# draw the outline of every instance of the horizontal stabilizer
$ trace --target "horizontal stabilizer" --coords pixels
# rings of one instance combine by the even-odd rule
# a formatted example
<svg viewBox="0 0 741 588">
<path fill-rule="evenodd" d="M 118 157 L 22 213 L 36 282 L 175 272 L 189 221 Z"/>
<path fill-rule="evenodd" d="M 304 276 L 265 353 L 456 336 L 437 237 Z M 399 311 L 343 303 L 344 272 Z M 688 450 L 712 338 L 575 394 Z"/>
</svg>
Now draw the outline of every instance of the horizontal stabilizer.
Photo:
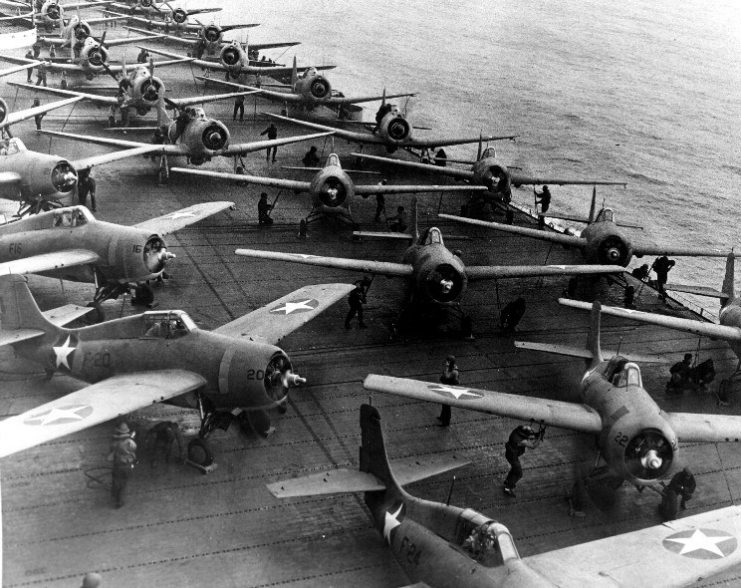
<svg viewBox="0 0 741 588">
<path fill-rule="evenodd" d="M 386 488 L 384 484 L 372 474 L 355 470 L 339 469 L 330 471 L 268 484 L 269 491 L 278 498 L 324 495 L 341 493 L 379 491 Z M 470 463 L 460 458 L 453 457 L 441 457 L 409 458 L 391 463 L 391 468 L 397 481 L 403 486 L 460 468 Z"/>
<path fill-rule="evenodd" d="M 703 296 L 722 299 L 726 299 L 730 297 L 727 293 L 722 292 L 716 289 L 710 287 L 693 285 L 673 284 L 666 284 L 665 289 L 669 291 L 681 292 Z"/>
<path fill-rule="evenodd" d="M 407 233 L 395 232 L 382 232 L 360 231 L 353 231 L 353 238 L 361 238 L 365 237 L 370 238 L 374 238 L 393 239 L 407 241 L 414 238 L 413 236 Z"/>
<path fill-rule="evenodd" d="M 15 329 L 13 330 L 0 330 L 0 347 L 2 346 L 9 345 L 36 338 L 44 335 L 44 331 L 36 329 Z"/>
<path fill-rule="evenodd" d="M 54 309 L 42 312 L 42 313 L 47 320 L 56 326 L 63 327 L 70 323 L 94 310 L 94 307 L 85 307 L 73 304 L 67 304 L 67 305 Z"/>
<path fill-rule="evenodd" d="M 584 347 L 574 347 L 556 344 L 519 341 L 515 341 L 515 347 L 555 354 L 586 359 L 592 359 L 592 353 Z M 629 361 L 641 363 L 657 363 L 666 364 L 670 362 L 666 359 L 657 355 L 640 354 L 617 352 L 602 348 L 602 354 L 604 359 L 609 359 L 618 355 L 625 358 Z"/>
</svg>

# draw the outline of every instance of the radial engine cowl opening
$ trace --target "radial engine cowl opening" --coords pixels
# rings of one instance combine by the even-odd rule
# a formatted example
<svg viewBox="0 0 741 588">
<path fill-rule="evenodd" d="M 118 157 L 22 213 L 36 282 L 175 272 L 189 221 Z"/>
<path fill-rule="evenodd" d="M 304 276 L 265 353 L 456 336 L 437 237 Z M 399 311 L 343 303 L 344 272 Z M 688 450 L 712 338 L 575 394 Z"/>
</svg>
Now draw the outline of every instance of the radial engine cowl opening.
<svg viewBox="0 0 741 588">
<path fill-rule="evenodd" d="M 340 178 L 334 177 L 329 177 L 324 181 L 319 190 L 319 199 L 324 206 L 333 208 L 341 206 L 345 203 L 348 195 L 348 188 Z"/>
<path fill-rule="evenodd" d="M 327 79 L 322 76 L 317 76 L 311 83 L 310 90 L 311 96 L 316 99 L 323 99 L 329 96 L 331 92 L 331 87 Z"/>
<path fill-rule="evenodd" d="M 221 38 L 222 33 L 220 27 L 214 25 L 210 25 L 205 28 L 204 35 L 205 40 L 210 43 L 217 43 Z"/>
<path fill-rule="evenodd" d="M 161 80 L 151 77 L 142 82 L 140 89 L 141 99 L 149 105 L 154 105 L 158 103 L 161 98 L 163 86 Z"/>
<path fill-rule="evenodd" d="M 629 260 L 629 252 L 628 247 L 624 241 L 619 236 L 613 235 L 605 238 L 598 246 L 598 258 L 600 263 L 604 264 L 621 265 L 626 266 Z"/>
<path fill-rule="evenodd" d="M 6 120 L 9 111 L 7 103 L 2 99 L 0 97 L 0 124 Z"/>
<path fill-rule="evenodd" d="M 388 137 L 393 141 L 402 141 L 408 138 L 411 132 L 411 128 L 408 122 L 404 117 L 398 115 L 390 120 L 386 128 Z"/>
<path fill-rule="evenodd" d="M 47 8 L 46 13 L 46 17 L 51 20 L 55 21 L 61 19 L 61 13 L 62 9 L 58 3 L 51 3 Z"/>
<path fill-rule="evenodd" d="M 625 463 L 627 472 L 634 477 L 643 480 L 655 480 L 663 477 L 672 465 L 674 454 L 670 441 L 657 429 L 645 429 L 633 437 L 627 445 L 625 451 Z"/>
<path fill-rule="evenodd" d="M 168 252 L 164 242 L 159 236 L 152 236 L 147 241 L 143 250 L 143 257 L 145 266 L 150 273 L 154 274 L 158 273 L 164 269 L 167 261 L 176 256 Z"/>
<path fill-rule="evenodd" d="M 202 141 L 203 145 L 207 150 L 218 151 L 226 147 L 229 140 L 229 133 L 225 126 L 215 121 L 213 121 L 206 126 L 202 133 Z"/>
<path fill-rule="evenodd" d="M 267 396 L 274 402 L 279 402 L 287 396 L 290 387 L 306 382 L 304 379 L 293 373 L 292 369 L 292 365 L 288 357 L 283 354 L 277 354 L 272 357 L 265 370 L 264 380 L 263 380 Z"/>
<path fill-rule="evenodd" d="M 238 48 L 234 46 L 230 46 L 223 49 L 221 54 L 221 58 L 222 64 L 226 67 L 234 67 L 239 65 L 241 56 Z"/>
<path fill-rule="evenodd" d="M 87 59 L 90 65 L 94 67 L 103 67 L 108 60 L 108 53 L 106 49 L 99 45 L 93 47 L 89 50 L 87 55 Z"/>
<path fill-rule="evenodd" d="M 65 161 L 60 161 L 53 169 L 51 175 L 51 181 L 54 189 L 61 193 L 66 193 L 71 191 L 77 184 L 77 173 L 69 162 Z"/>
<path fill-rule="evenodd" d="M 173 21 L 178 24 L 185 24 L 188 18 L 188 14 L 183 8 L 178 8 L 173 11 L 172 16 Z"/>
<path fill-rule="evenodd" d="M 74 28 L 74 37 L 79 41 L 83 41 L 92 34 L 89 26 L 85 23 L 78 23 Z"/>
<path fill-rule="evenodd" d="M 465 278 L 456 268 L 449 264 L 445 263 L 436 265 L 425 277 L 425 287 L 428 294 L 432 299 L 438 302 L 443 303 L 451 302 L 457 299 L 461 294 L 465 285 Z"/>
</svg>

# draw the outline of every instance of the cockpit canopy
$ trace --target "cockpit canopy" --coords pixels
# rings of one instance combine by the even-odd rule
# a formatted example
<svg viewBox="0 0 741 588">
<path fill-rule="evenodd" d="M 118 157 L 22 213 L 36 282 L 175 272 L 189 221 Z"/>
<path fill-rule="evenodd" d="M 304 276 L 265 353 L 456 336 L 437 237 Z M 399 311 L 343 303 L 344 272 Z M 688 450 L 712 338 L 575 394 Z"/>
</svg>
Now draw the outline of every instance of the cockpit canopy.
<svg viewBox="0 0 741 588">
<path fill-rule="evenodd" d="M 52 213 L 52 226 L 64 228 L 79 227 L 94 221 L 95 219 L 87 208 L 83 206 L 75 206 L 57 210 Z"/>
<path fill-rule="evenodd" d="M 4 139 L 0 141 L 0 155 L 13 155 L 26 150 L 25 146 L 20 139 L 16 138 L 10 138 L 8 139 Z"/>
<path fill-rule="evenodd" d="M 605 373 L 605 377 L 614 387 L 624 388 L 630 386 L 634 386 L 643 387 L 641 374 L 639 366 L 633 362 L 629 362 L 626 358 L 619 356 L 614 356 L 608 363 Z"/>
<path fill-rule="evenodd" d="M 487 147 L 483 152 L 481 157 L 482 159 L 487 158 L 496 158 L 496 152 L 494 147 Z"/>
<path fill-rule="evenodd" d="M 613 209 L 609 208 L 604 208 L 597 214 L 596 222 L 614 222 L 614 213 Z"/>
<path fill-rule="evenodd" d="M 341 165 L 340 160 L 338 155 L 334 153 L 330 153 L 326 161 L 325 166 L 334 166 L 341 167 Z"/>
<path fill-rule="evenodd" d="M 301 77 L 305 79 L 305 78 L 317 76 L 318 74 L 316 68 L 312 67 L 305 69 Z"/>
<path fill-rule="evenodd" d="M 184 311 L 174 310 L 172 311 L 152 311 L 144 313 L 144 319 L 142 336 L 145 338 L 168 339 L 178 338 L 184 336 L 198 328 L 190 317 Z"/>
<path fill-rule="evenodd" d="M 441 231 L 436 227 L 430 227 L 425 232 L 420 240 L 420 244 L 425 245 L 444 245 Z"/>
</svg>

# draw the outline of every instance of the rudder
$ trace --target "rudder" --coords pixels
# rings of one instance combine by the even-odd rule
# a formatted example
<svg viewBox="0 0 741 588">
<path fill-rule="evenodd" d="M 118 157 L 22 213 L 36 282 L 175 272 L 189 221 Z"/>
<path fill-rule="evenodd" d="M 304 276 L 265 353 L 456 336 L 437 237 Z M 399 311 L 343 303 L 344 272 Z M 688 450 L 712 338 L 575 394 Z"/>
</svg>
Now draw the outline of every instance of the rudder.
<svg viewBox="0 0 741 588">
<path fill-rule="evenodd" d="M 361 443 L 359 454 L 359 470 L 373 474 L 386 486 L 387 490 L 395 489 L 399 491 L 399 485 L 390 468 L 382 431 L 380 414 L 376 408 L 368 404 L 363 404 L 360 411 Z"/>
<path fill-rule="evenodd" d="M 590 327 L 587 340 L 587 350 L 591 352 L 592 356 L 590 365 L 593 366 L 603 361 L 601 350 L 600 336 L 601 330 L 601 303 L 594 300 L 590 317 Z"/>
<path fill-rule="evenodd" d="M 721 308 L 727 305 L 729 301 L 735 299 L 735 291 L 734 287 L 735 275 L 735 254 L 732 250 L 727 257 L 725 276 L 721 287 L 721 291 L 724 295 L 721 301 Z"/>
<path fill-rule="evenodd" d="M 5 330 L 32 329 L 39 329 L 45 331 L 56 330 L 55 326 L 44 317 L 29 290 L 26 278 L 16 273 L 0 277 L 0 329 Z"/>
</svg>

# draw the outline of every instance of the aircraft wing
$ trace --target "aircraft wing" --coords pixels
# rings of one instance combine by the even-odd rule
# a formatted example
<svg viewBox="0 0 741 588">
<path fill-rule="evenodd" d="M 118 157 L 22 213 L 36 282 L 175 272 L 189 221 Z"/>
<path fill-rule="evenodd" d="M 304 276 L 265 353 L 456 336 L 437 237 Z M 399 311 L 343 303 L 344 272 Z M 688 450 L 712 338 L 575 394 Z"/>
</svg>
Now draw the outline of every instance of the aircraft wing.
<svg viewBox="0 0 741 588">
<path fill-rule="evenodd" d="M 26 69 L 40 65 L 43 62 L 34 60 L 32 61 L 24 60 L 24 63 L 11 67 L 0 70 L 0 77 L 10 75 L 17 72 L 26 70 Z"/>
<path fill-rule="evenodd" d="M 89 250 L 81 249 L 72 249 L 49 253 L 41 254 L 0 263 L 0 275 L 9 274 L 32 274 L 67 267 L 71 267 L 99 262 L 100 258 L 97 253 Z"/>
<path fill-rule="evenodd" d="M 0 123 L 0 128 L 5 128 L 13 124 L 53 110 L 75 103 L 83 99 L 80 97 L 73 97 L 34 107 L 33 107 L 19 111 L 9 113 L 5 120 Z"/>
<path fill-rule="evenodd" d="M 592 359 L 592 353 L 584 347 L 575 347 L 557 344 L 519 341 L 515 341 L 514 345 L 518 348 L 526 349 L 561 355 L 586 359 Z M 602 348 L 602 354 L 603 358 L 608 359 L 618 355 L 625 358 L 629 361 L 640 363 L 659 363 L 666 364 L 670 362 L 665 358 L 657 355 L 648 355 L 613 351 Z"/>
<path fill-rule="evenodd" d="M 292 136 L 271 140 L 254 141 L 245 143 L 231 143 L 223 150 L 222 155 L 230 156 L 241 155 L 269 148 L 269 147 L 278 146 L 317 139 L 331 135 L 331 132 L 324 132 L 320 133 L 315 133 L 306 135 Z"/>
<path fill-rule="evenodd" d="M 524 185 L 539 185 L 543 184 L 556 185 L 616 185 L 626 187 L 628 183 L 612 181 L 588 179 L 590 180 L 574 179 L 561 179 L 555 178 L 526 176 L 513 171 L 510 176 L 511 184 L 517 187 Z"/>
<path fill-rule="evenodd" d="M 446 214 L 438 214 L 439 217 L 467 224 L 479 226 L 534 238 L 552 242 L 567 246 L 582 248 L 586 247 L 587 243 L 586 239 L 579 237 L 564 234 L 548 230 L 543 230 L 527 227 L 518 226 L 495 222 L 492 222 Z"/>
<path fill-rule="evenodd" d="M 123 37 L 115 39 L 105 39 L 105 46 L 115 46 L 133 43 L 143 41 L 147 41 L 157 39 L 165 36 L 158 33 L 150 33 L 146 36 L 139 36 Z"/>
<path fill-rule="evenodd" d="M 355 185 L 355 192 L 360 195 L 390 194 L 409 193 L 414 192 L 418 193 L 425 192 L 454 192 L 489 191 L 485 186 L 471 185 L 432 185 L 428 184 L 406 185 L 395 185 L 387 184 L 385 185 L 371 184 L 369 185 Z"/>
<path fill-rule="evenodd" d="M 268 259 L 343 269 L 358 271 L 395 277 L 409 277 L 413 275 L 414 269 L 411 264 L 407 264 L 329 257 L 313 255 L 248 249 L 236 249 L 235 254 L 262 259 Z"/>
<path fill-rule="evenodd" d="M 113 138 L 109 137 L 103 137 L 92 135 L 83 135 L 58 131 L 46 130 L 38 130 L 37 133 L 60 137 L 87 142 L 95 143 L 122 148 L 129 148 L 145 146 L 150 144 L 137 141 L 133 141 Z"/>
<path fill-rule="evenodd" d="M 724 299 L 730 298 L 729 294 L 711 287 L 695 285 L 688 285 L 667 283 L 664 287 L 667 290 L 688 293 L 703 296 Z"/>
<path fill-rule="evenodd" d="M 321 284 L 305 286 L 261 308 L 217 328 L 214 332 L 234 338 L 246 338 L 260 341 L 275 345 L 282 339 L 350 293 L 355 287 L 350 284 Z"/>
<path fill-rule="evenodd" d="M 707 322 L 628 309 L 606 306 L 602 306 L 600 311 L 604 314 L 674 329 L 693 333 L 703 336 L 737 342 L 741 341 L 741 329 Z M 559 303 L 565 306 L 591 311 L 593 304 L 559 297 Z"/>
<path fill-rule="evenodd" d="M 95 94 L 57 88 L 50 87 L 36 86 L 27 83 L 13 82 L 8 82 L 9 85 L 26 88 L 27 90 L 39 91 L 66 96 L 78 97 L 79 99 L 83 99 L 106 105 L 118 105 L 118 101 L 116 97 L 110 96 L 103 96 Z"/>
<path fill-rule="evenodd" d="M 153 144 L 149 145 L 143 145 L 138 147 L 101 154 L 84 158 L 71 162 L 74 168 L 78 170 L 88 169 L 94 166 L 112 162 L 118 160 L 156 152 L 165 152 L 167 147 L 178 147 L 173 145 L 162 145 Z"/>
<path fill-rule="evenodd" d="M 720 414 L 684 413 L 668 412 L 667 418 L 681 442 L 708 442 L 712 443 L 725 442 L 741 442 L 741 416 Z"/>
<path fill-rule="evenodd" d="M 293 66 L 251 66 L 247 65 L 240 68 L 240 73 L 254 74 L 259 73 L 262 75 L 283 74 L 291 74 L 293 70 Z M 192 59 L 193 64 L 206 69 L 225 71 L 232 71 L 225 67 L 218 61 L 211 61 L 199 59 Z M 181 59 L 186 57 L 179 54 L 151 48 L 139 46 L 150 53 L 161 55 L 172 58 Z M 311 66 L 318 70 L 324 70 L 333 69 L 337 66 L 331 65 L 327 66 Z"/>
<path fill-rule="evenodd" d="M 598 434 L 602 430 L 603 424 L 598 412 L 587 405 L 464 387 L 372 374 L 368 374 L 363 383 L 365 389 L 429 402 L 445 404 L 456 407 L 529 421 L 533 419 L 546 424 L 588 433 Z"/>
<path fill-rule="evenodd" d="M 712 576 L 741 563 L 741 506 L 732 506 L 681 518 L 646 528 L 523 558 L 524 563 L 558 586 L 650 586 L 654 588 L 674 588 L 709 581 Z"/>
<path fill-rule="evenodd" d="M 625 272 L 625 267 L 616 265 L 533 265 L 529 266 L 466 266 L 466 273 L 470 281 L 471 280 L 524 277 L 535 276 L 573 275 L 596 274 L 613 274 Z"/>
<path fill-rule="evenodd" d="M 371 473 L 346 469 L 337 469 L 281 481 L 266 485 L 268 490 L 277 498 L 325 495 L 338 493 L 361 492 L 384 490 L 386 486 Z M 424 456 L 422 457 L 416 456 L 402 460 L 395 460 L 389 464 L 397 481 L 402 486 L 461 468 L 471 463 L 455 457 Z"/>
<path fill-rule="evenodd" d="M 242 182 L 286 189 L 296 191 L 308 191 L 310 188 L 310 182 L 283 179 L 264 176 L 256 176 L 244 174 L 239 174 L 206 170 L 174 167 L 169 170 L 174 173 L 182 173 L 190 175 L 223 179 L 238 182 Z"/>
<path fill-rule="evenodd" d="M 428 173 L 447 176 L 470 181 L 474 180 L 474 175 L 472 171 L 447 166 L 443 167 L 437 165 L 414 162 L 354 152 L 350 156 L 405 168 L 421 171 Z"/>
<path fill-rule="evenodd" d="M 136 224 L 134 227 L 147 231 L 161 235 L 166 235 L 181 229 L 226 209 L 234 206 L 234 202 L 223 201 L 196 204 L 174 212 Z"/>
<path fill-rule="evenodd" d="M 180 107 L 190 106 L 197 104 L 202 104 L 220 100 L 232 99 L 238 96 L 247 96 L 247 95 L 259 93 L 259 90 L 244 90 L 236 92 L 208 95 L 196 96 L 185 98 L 170 98 L 168 101 L 175 104 Z"/>
<path fill-rule="evenodd" d="M 726 250 L 724 251 L 714 248 L 687 248 L 672 246 L 658 246 L 646 244 L 633 243 L 633 254 L 639 257 L 646 255 L 653 256 L 660 256 L 664 255 L 671 256 L 710 257 L 727 257 L 730 251 Z"/>
<path fill-rule="evenodd" d="M 185 370 L 158 370 L 113 376 L 19 415 L 0 421 L 0 458 L 96 425 L 145 407 L 195 390 L 207 384 L 202 376 Z"/>
</svg>

